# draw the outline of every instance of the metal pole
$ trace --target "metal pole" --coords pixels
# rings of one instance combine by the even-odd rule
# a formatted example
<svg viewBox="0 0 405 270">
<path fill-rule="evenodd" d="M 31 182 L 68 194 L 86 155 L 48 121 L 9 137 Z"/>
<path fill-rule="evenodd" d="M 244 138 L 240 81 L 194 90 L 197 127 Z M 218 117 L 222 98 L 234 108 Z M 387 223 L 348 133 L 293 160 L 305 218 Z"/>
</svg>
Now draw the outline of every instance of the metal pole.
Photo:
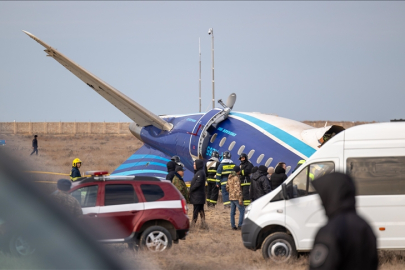
<svg viewBox="0 0 405 270">
<path fill-rule="evenodd" d="M 215 106 L 215 88 L 214 71 L 214 33 L 213 28 L 211 28 L 212 40 L 212 107 L 214 110 Z"/>
<path fill-rule="evenodd" d="M 201 112 L 201 53 L 200 38 L 199 39 L 199 112 Z"/>
</svg>

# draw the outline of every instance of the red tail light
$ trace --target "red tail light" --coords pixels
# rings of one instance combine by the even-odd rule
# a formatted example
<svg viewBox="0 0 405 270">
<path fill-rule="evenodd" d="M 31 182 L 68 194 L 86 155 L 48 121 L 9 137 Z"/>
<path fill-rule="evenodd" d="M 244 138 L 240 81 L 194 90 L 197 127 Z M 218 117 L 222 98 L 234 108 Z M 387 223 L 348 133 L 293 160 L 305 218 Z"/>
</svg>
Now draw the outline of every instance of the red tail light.
<svg viewBox="0 0 405 270">
<path fill-rule="evenodd" d="M 181 201 L 182 207 L 184 214 L 187 214 L 187 209 L 188 211 L 187 206 L 185 199 L 182 199 Z"/>
</svg>

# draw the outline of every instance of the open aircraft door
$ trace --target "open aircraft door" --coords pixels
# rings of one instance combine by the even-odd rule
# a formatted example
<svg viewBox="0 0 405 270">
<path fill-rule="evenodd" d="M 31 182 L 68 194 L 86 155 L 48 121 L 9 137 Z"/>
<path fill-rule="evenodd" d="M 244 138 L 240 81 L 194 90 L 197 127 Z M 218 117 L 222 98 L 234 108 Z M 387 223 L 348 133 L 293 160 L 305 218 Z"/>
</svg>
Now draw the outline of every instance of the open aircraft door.
<svg viewBox="0 0 405 270">
<path fill-rule="evenodd" d="M 236 94 L 232 93 L 228 98 L 226 106 L 221 100 L 217 101 L 225 108 L 223 109 L 216 108 L 209 111 L 200 118 L 197 122 L 190 134 L 190 144 L 189 146 L 190 154 L 193 159 L 194 160 L 203 158 L 203 153 L 207 146 L 212 135 L 207 131 L 211 127 L 217 128 L 216 127 L 219 123 L 226 119 L 231 111 L 236 100 Z"/>
</svg>

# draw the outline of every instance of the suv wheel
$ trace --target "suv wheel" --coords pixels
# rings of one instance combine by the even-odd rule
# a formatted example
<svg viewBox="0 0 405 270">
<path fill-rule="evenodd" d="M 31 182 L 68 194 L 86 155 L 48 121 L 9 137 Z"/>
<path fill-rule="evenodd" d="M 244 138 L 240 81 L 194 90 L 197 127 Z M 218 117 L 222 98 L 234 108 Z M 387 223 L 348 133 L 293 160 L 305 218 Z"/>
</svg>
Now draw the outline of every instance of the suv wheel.
<svg viewBox="0 0 405 270">
<path fill-rule="evenodd" d="M 11 254 L 15 256 L 19 256 L 23 257 L 31 255 L 35 252 L 35 248 L 30 245 L 26 238 L 20 235 L 16 235 L 11 238 L 9 243 L 9 247 Z"/>
<path fill-rule="evenodd" d="M 285 233 L 281 232 L 277 232 L 268 236 L 265 240 L 262 247 L 262 254 L 265 259 L 270 259 L 276 263 L 282 263 L 287 261 L 293 258 L 297 258 L 297 253 L 295 245 L 293 238 L 289 235 Z"/>
<path fill-rule="evenodd" d="M 170 248 L 172 245 L 172 237 L 170 233 L 166 228 L 159 226 L 152 226 L 148 228 L 142 233 L 140 242 L 142 248 L 153 252 L 161 252 L 165 250 Z"/>
</svg>

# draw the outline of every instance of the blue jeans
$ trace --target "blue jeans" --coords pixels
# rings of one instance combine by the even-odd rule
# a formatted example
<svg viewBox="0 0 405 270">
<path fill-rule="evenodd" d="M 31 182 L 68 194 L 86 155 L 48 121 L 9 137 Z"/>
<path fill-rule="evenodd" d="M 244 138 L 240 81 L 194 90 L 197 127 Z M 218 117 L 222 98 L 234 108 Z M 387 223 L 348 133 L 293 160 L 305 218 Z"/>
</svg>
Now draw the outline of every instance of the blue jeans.
<svg viewBox="0 0 405 270">
<path fill-rule="evenodd" d="M 229 194 L 227 190 L 226 189 L 226 184 L 222 185 L 221 184 L 222 199 L 224 207 L 225 206 L 230 204 L 229 199 Z"/>
<path fill-rule="evenodd" d="M 231 205 L 231 209 L 230 216 L 231 224 L 232 228 L 235 227 L 235 220 L 236 206 L 238 209 L 240 214 L 239 219 L 238 227 L 241 227 L 243 222 L 244 214 L 245 209 L 243 205 L 240 205 L 238 200 L 232 200 L 230 201 Z"/>
</svg>

